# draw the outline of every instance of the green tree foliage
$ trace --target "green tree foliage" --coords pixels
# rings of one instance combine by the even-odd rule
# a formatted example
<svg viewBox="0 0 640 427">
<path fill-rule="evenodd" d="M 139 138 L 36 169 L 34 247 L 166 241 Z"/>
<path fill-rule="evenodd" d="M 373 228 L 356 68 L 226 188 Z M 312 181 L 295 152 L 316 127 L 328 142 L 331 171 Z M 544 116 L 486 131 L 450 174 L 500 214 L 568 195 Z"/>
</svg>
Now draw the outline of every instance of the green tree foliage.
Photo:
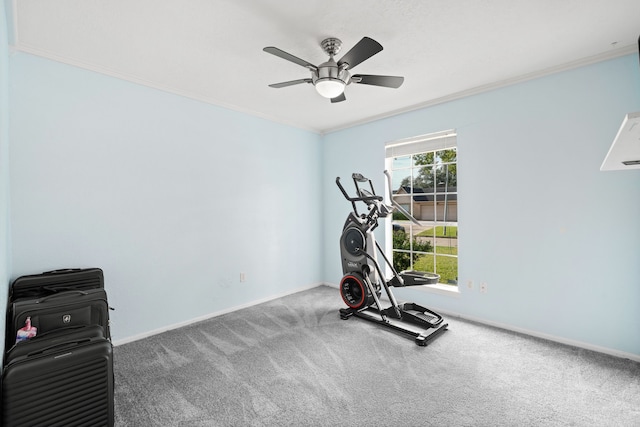
<svg viewBox="0 0 640 427">
<path fill-rule="evenodd" d="M 402 230 L 393 231 L 393 249 L 407 250 L 407 251 L 411 250 L 410 240 L 408 234 Z M 393 254 L 393 263 L 394 267 L 397 271 L 401 271 L 409 269 L 411 265 L 410 254 L 411 253 L 394 251 Z M 422 239 L 418 239 L 414 237 L 412 243 L 414 252 L 433 252 L 433 247 L 430 241 Z"/>
<path fill-rule="evenodd" d="M 417 188 L 425 190 L 437 188 L 437 191 L 444 191 L 444 187 L 457 187 L 457 149 L 443 150 L 413 155 L 413 165 L 415 166 L 413 174 L 413 188 Z M 402 187 L 411 187 L 410 177 L 408 177 L 401 182 Z"/>
</svg>

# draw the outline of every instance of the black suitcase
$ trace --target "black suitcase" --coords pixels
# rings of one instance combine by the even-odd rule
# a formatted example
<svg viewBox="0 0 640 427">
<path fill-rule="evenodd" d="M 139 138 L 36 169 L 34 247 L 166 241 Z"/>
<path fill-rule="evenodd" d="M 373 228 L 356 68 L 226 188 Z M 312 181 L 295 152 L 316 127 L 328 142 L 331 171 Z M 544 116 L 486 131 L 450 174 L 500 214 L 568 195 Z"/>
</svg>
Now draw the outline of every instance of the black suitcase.
<svg viewBox="0 0 640 427">
<path fill-rule="evenodd" d="M 12 349 L 21 349 L 11 355 L 3 372 L 2 391 L 3 425 L 7 427 L 32 426 L 114 426 L 114 408 L 113 399 L 114 387 L 112 346 L 110 341 L 104 338 L 101 328 L 90 327 L 81 331 L 74 331 L 75 338 L 58 340 L 47 345 L 47 339 L 21 343 Z M 24 351 L 29 345 L 33 351 Z M 65 331 L 56 331 L 60 334 Z"/>
<path fill-rule="evenodd" d="M 16 336 L 19 329 L 24 327 L 27 319 L 30 318 L 31 325 L 37 328 L 37 334 L 43 334 L 55 330 L 72 326 L 93 325 L 103 326 L 105 338 L 110 339 L 109 321 L 107 297 L 105 289 L 88 289 L 86 290 L 75 290 L 61 292 L 37 299 L 22 298 L 9 303 L 9 314 L 6 329 L 6 349 L 10 348 L 16 341 Z"/>
<path fill-rule="evenodd" d="M 38 298 L 59 292 L 70 290 L 84 290 L 100 288 L 104 288 L 104 278 L 103 271 L 99 268 L 91 268 L 81 269 L 77 268 L 75 269 L 61 269 L 38 274 L 21 276 L 12 283 L 9 290 L 9 302 L 24 298 Z"/>
</svg>

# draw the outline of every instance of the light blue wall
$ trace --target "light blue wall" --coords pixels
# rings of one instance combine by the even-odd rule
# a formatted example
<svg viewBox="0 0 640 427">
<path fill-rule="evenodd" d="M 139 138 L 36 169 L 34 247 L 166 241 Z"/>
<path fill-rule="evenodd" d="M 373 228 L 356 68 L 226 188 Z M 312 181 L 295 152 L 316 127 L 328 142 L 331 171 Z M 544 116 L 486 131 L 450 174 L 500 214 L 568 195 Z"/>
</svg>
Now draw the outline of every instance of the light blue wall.
<svg viewBox="0 0 640 427">
<path fill-rule="evenodd" d="M 487 281 L 487 295 L 462 288 L 459 298 L 400 289 L 399 297 L 487 321 L 627 353 L 640 354 L 640 309 L 640 222 L 640 171 L 602 172 L 598 170 L 625 113 L 640 110 L 640 76 L 637 55 L 607 61 L 333 133 L 324 137 L 18 52 L 10 58 L 11 187 L 3 174 L 0 201 L 6 211 L 10 189 L 12 247 L 4 240 L 3 272 L 6 278 L 64 266 L 103 267 L 113 307 L 114 339 L 124 338 L 320 282 L 339 283 L 341 276 L 337 239 L 349 207 L 333 184 L 336 175 L 347 179 L 354 170 L 375 178 L 377 189 L 383 189 L 384 142 L 454 127 L 458 133 L 460 172 L 460 283 Z M 3 95 L 2 115 L 7 116 L 7 97 Z M 239 283 L 239 272 L 247 273 L 247 282 Z M 7 64 L 6 42 L 1 57 Z"/>
<path fill-rule="evenodd" d="M 113 337 L 118 340 L 219 311 L 317 284 L 322 281 L 321 136 L 23 53 L 11 57 L 11 221 L 13 237 L 13 277 L 63 267 L 103 267 L 106 285 L 112 307 Z M 240 283 L 240 272 L 246 272 L 246 282 Z"/>
<path fill-rule="evenodd" d="M 11 272 L 11 249 L 9 227 L 9 162 L 8 158 L 9 136 L 9 98 L 8 94 L 9 82 L 9 72 L 8 63 L 9 59 L 8 46 L 8 33 L 5 7 L 4 2 L 0 7 L 0 331 L 4 331 L 8 288 Z M 0 332 L 0 349 L 4 349 L 4 333 Z"/>
<path fill-rule="evenodd" d="M 477 288 L 473 292 L 460 285 L 460 296 L 456 298 L 406 289 L 396 292 L 402 298 L 463 315 L 573 342 L 640 355 L 640 233 L 640 171 L 600 172 L 599 168 L 626 113 L 640 110 L 640 70 L 636 54 L 537 79 L 327 135 L 324 141 L 325 281 L 336 284 L 341 280 L 338 240 L 343 222 L 350 207 L 332 181 L 337 176 L 348 178 L 355 170 L 375 178 L 381 191 L 385 142 L 427 133 L 454 128 L 458 131 L 459 171 L 459 277 L 461 285 L 473 279 Z M 489 293 L 479 294 L 477 287 L 482 280 L 488 284 Z"/>
</svg>

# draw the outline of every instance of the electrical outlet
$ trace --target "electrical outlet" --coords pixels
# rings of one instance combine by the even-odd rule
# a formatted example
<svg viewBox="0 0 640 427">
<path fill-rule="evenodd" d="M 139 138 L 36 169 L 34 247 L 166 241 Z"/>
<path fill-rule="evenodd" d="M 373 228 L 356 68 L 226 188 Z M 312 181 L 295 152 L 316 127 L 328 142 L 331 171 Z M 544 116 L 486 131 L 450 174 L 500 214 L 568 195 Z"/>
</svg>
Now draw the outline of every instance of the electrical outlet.
<svg viewBox="0 0 640 427">
<path fill-rule="evenodd" d="M 473 290 L 474 286 L 474 284 L 473 280 L 468 280 L 467 283 L 467 289 L 472 290 Z"/>
<path fill-rule="evenodd" d="M 488 291 L 488 286 L 486 282 L 482 282 L 480 285 L 480 292 L 483 293 L 487 293 Z"/>
<path fill-rule="evenodd" d="M 241 272 L 240 275 L 240 282 L 245 282 L 246 280 L 246 274 L 243 272 Z"/>
</svg>

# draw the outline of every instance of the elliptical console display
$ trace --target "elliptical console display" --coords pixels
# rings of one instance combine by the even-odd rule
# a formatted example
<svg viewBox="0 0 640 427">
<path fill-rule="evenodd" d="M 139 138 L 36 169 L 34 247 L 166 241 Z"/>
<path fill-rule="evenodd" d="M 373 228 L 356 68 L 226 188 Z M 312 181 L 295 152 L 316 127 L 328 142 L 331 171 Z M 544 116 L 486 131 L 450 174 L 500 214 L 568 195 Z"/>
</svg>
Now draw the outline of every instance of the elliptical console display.
<svg viewBox="0 0 640 427">
<path fill-rule="evenodd" d="M 385 204 L 382 196 L 376 195 L 371 180 L 356 172 L 352 176 L 356 191 L 356 197 L 350 197 L 340 182 L 340 177 L 336 178 L 336 183 L 344 196 L 352 205 L 353 210 L 346 219 L 340 239 L 340 249 L 343 273 L 344 275 L 340 283 L 340 294 L 348 308 L 339 309 L 342 320 L 355 316 L 368 320 L 414 338 L 417 345 L 424 346 L 448 327 L 440 314 L 414 303 L 398 303 L 390 288 L 421 285 L 438 283 L 440 276 L 434 273 L 413 271 L 397 272 L 376 241 L 373 232 L 378 225 L 378 219 L 386 217 L 395 210 L 401 211 L 406 217 L 419 224 L 409 213 L 392 200 L 392 205 Z M 377 260 L 378 253 L 392 272 L 392 277 L 387 281 Z M 391 304 L 388 308 L 383 308 L 380 299 L 383 289 Z M 364 203 L 367 207 L 368 213 L 358 213 L 357 203 Z M 391 192 L 391 176 L 385 171 L 388 187 Z"/>
</svg>

